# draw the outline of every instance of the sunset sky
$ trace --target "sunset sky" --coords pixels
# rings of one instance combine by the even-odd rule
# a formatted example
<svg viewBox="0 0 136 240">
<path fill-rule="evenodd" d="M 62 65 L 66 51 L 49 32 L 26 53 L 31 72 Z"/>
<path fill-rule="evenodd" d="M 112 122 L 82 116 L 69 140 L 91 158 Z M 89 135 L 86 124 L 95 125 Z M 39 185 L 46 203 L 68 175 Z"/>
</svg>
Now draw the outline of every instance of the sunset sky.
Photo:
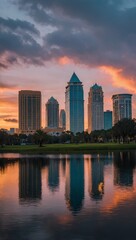
<svg viewBox="0 0 136 240">
<path fill-rule="evenodd" d="M 18 127 L 18 90 L 40 90 L 42 93 L 42 126 L 45 127 L 45 104 L 52 95 L 60 102 L 60 108 L 64 108 L 65 96 L 65 87 L 74 71 L 84 84 L 85 112 L 85 128 L 87 128 L 87 101 L 89 89 L 95 82 L 102 86 L 104 93 L 104 110 L 108 109 L 112 110 L 112 103 L 111 98 L 112 94 L 121 93 L 133 93 L 133 117 L 136 117 L 136 21 L 136 0 L 54 0 L 0 0 L 0 128 Z"/>
</svg>

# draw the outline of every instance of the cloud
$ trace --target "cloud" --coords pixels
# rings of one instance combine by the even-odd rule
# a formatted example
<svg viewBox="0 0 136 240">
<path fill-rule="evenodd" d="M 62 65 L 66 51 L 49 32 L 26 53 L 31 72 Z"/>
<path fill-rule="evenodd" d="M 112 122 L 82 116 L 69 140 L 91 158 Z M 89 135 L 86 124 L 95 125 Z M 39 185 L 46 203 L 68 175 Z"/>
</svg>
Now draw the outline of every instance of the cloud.
<svg viewBox="0 0 136 240">
<path fill-rule="evenodd" d="M 0 119 L 8 118 L 12 116 L 10 115 L 0 115 Z"/>
<path fill-rule="evenodd" d="M 10 18 L 6 19 L 5 19 L 1 17 L 0 18 L 0 30 L 3 31 L 3 30 L 8 32 L 9 31 L 12 29 L 12 31 L 15 31 L 21 33 L 22 31 L 22 34 L 25 32 L 37 35 L 38 37 L 40 34 L 40 33 L 32 23 L 25 21 L 17 19 L 15 20 Z"/>
<path fill-rule="evenodd" d="M 8 118 L 4 119 L 5 122 L 9 122 L 16 123 L 18 122 L 18 120 L 13 118 L 11 119 L 12 118 Z"/>
<path fill-rule="evenodd" d="M 4 19 L 0 18 L 1 26 L 0 40 L 1 44 L 0 51 L 1 54 L 7 55 L 5 59 L 1 64 L 7 67 L 13 64 L 17 64 L 21 63 L 37 65 L 44 65 L 46 61 L 50 61 L 54 59 L 63 64 L 70 61 L 86 65 L 90 67 L 100 68 L 104 66 L 114 69 L 120 77 L 128 82 L 131 80 L 135 88 L 136 76 L 136 70 L 135 66 L 136 58 L 136 30 L 135 26 L 136 6 L 136 0 L 130 3 L 125 0 L 75 0 L 71 1 L 63 0 L 14 0 L 20 11 L 24 11 L 26 13 L 35 21 L 35 25 L 29 22 L 25 21 L 9 19 Z M 46 32 L 45 36 L 42 38 L 39 32 L 37 23 L 43 26 L 52 26 L 52 32 Z M 110 70 L 108 74 L 112 74 Z"/>
<path fill-rule="evenodd" d="M 13 89 L 17 87 L 17 85 L 15 84 L 6 83 L 1 81 L 0 82 L 0 89 Z M 0 99 L 1 99 L 1 98 L 0 97 Z"/>
<path fill-rule="evenodd" d="M 34 25 L 26 21 L 22 21 L 17 19 L 16 20 L 10 19 L 6 19 L 0 18 L 0 56 L 1 58 L 0 67 L 4 69 L 15 64 L 23 64 L 21 63 L 27 64 L 40 65 L 44 65 L 44 61 L 48 59 L 48 53 L 45 48 L 44 46 L 40 45 L 37 39 L 37 38 L 40 39 L 40 34 L 39 32 Z"/>
</svg>

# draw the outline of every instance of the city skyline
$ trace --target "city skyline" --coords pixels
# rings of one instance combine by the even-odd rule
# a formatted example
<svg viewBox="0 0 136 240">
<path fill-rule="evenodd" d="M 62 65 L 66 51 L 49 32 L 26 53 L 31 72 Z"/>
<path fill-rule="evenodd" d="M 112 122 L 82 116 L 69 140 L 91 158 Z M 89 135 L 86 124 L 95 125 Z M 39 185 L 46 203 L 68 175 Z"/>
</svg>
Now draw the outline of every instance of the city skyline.
<svg viewBox="0 0 136 240">
<path fill-rule="evenodd" d="M 105 95 L 102 89 L 102 86 L 99 86 L 96 82 L 94 85 L 89 88 L 88 97 L 88 101 L 87 105 L 88 109 L 87 116 L 86 116 L 85 115 L 83 110 L 83 112 L 84 122 L 86 117 L 87 117 L 88 119 L 88 124 L 84 126 L 84 131 L 88 130 L 90 132 L 92 131 L 89 129 L 97 130 L 104 129 L 104 114 L 110 112 L 114 112 L 114 103 L 113 98 L 116 96 L 128 96 L 132 97 L 132 94 L 122 93 L 124 94 L 115 94 L 111 96 L 112 102 L 112 110 L 106 109 L 104 112 L 104 106 L 105 100 L 104 102 Z M 42 112 L 44 111 L 45 121 L 43 122 L 43 126 L 42 123 L 40 127 L 36 129 L 51 127 L 55 127 L 58 128 L 60 125 L 60 121 L 61 111 L 65 111 L 64 109 L 60 109 L 59 107 L 59 103 L 52 95 L 48 100 L 47 102 L 40 105 L 41 109 L 41 115 L 39 119 L 41 123 L 42 116 Z M 32 95 L 36 97 L 35 94 L 40 94 L 40 102 L 43 103 L 42 98 L 41 91 L 29 90 L 20 90 L 18 93 L 18 115 L 25 111 L 26 106 L 22 103 L 20 102 L 20 98 L 22 95 L 22 101 L 24 101 L 23 98 L 24 95 L 32 96 Z M 96 88 L 100 89 L 102 92 L 102 110 L 100 105 L 100 117 L 99 115 L 99 111 L 95 113 L 92 112 L 95 110 L 95 104 L 98 105 L 97 101 L 93 103 L 94 105 L 94 109 L 91 105 L 90 97 L 91 89 L 97 90 Z M 91 119 L 90 110 L 93 114 L 94 122 L 95 123 L 97 117 L 100 118 L 97 124 L 95 125 L 99 125 L 101 126 L 96 126 L 92 128 L 90 124 Z M 83 88 L 82 83 L 79 79 L 75 73 L 74 72 L 70 79 L 66 88 L 67 89 L 70 83 L 74 78 L 79 80 L 79 82 Z M 25 130 L 21 129 L 21 121 L 20 123 L 22 117 L 18 117 L 18 125 L 16 129 L 19 129 L 25 131 L 32 130 L 28 128 Z M 53 108 L 50 112 L 50 117 L 48 117 L 49 113 L 48 107 L 51 103 L 51 108 L 49 107 L 50 110 L 55 103 L 56 107 L 58 104 L 58 111 L 57 109 L 53 107 Z M 130 109 L 131 107 L 131 115 L 128 117 L 124 114 L 125 118 L 132 118 L 132 111 L 133 113 L 132 105 L 133 101 L 131 99 Z M 113 126 L 114 124 L 114 115 L 113 113 L 112 124 Z M 19 104 L 23 104 L 23 108 L 21 111 L 21 105 Z M 124 118 L 119 116 L 118 116 L 120 120 Z M 95 91 L 94 94 L 94 99 L 97 100 L 95 96 Z M 43 105 L 44 104 L 44 109 L 42 109 Z M 35 120 L 32 120 L 32 124 L 34 124 L 33 121 Z M 103 127 L 102 129 L 101 125 L 102 123 Z M 83 103 L 84 101 L 84 96 L 83 98 Z M 85 104 L 83 104 L 85 109 Z M 27 116 L 24 118 L 27 119 Z M 33 130 L 36 130 L 35 127 Z M 101 119 L 102 117 L 102 121 L 101 123 Z M 73 94 L 75 94 L 74 91 Z M 9 128 L 12 129 L 12 127 Z M 83 91 L 84 93 L 84 88 Z M 65 101 L 66 103 L 66 98 Z M 102 115 L 103 112 L 103 117 Z"/>
<path fill-rule="evenodd" d="M 26 1 L 20 0 L 15 0 L 16 6 L 13 1 L 7 0 L 4 1 L 0 0 L 0 29 L 1 49 L 0 54 L 1 58 L 0 69 L 0 86 L 1 90 L 0 101 L 0 126 L 3 128 L 18 127 L 17 103 L 18 91 L 28 89 L 42 91 L 43 101 L 42 105 L 49 99 L 52 94 L 60 104 L 60 109 L 64 109 L 64 91 L 66 83 L 74 70 L 84 84 L 85 106 L 85 128 L 87 128 L 87 95 L 89 87 L 96 83 L 102 86 L 106 97 L 104 107 L 104 111 L 108 109 L 112 111 L 112 103 L 111 96 L 114 94 L 124 93 L 133 94 L 133 118 L 136 118 L 136 86 L 135 63 L 135 46 L 134 42 L 135 30 L 133 22 L 129 16 L 133 16 L 135 9 L 135 2 L 131 3 L 117 1 L 113 2 L 107 0 L 102 4 L 97 0 L 96 1 L 84 2 L 84 9 L 81 1 L 74 0 L 70 3 L 55 2 L 51 4 L 38 1 L 39 7 L 36 2 L 31 0 Z M 43 105 L 42 106 L 42 126 L 44 126 L 45 121 Z M 43 15 L 41 16 L 40 9 L 43 9 Z M 94 9 L 91 11 L 88 14 L 88 9 Z M 79 11 L 73 11 L 75 8 Z"/>
</svg>

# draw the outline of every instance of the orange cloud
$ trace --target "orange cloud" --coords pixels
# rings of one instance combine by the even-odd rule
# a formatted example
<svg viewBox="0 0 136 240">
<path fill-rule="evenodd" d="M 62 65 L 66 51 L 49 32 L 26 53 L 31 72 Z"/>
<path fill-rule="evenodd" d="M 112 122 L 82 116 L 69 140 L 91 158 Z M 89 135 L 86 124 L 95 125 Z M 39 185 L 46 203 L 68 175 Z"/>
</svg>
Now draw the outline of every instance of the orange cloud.
<svg viewBox="0 0 136 240">
<path fill-rule="evenodd" d="M 104 72 L 110 75 L 111 75 L 112 79 L 113 86 L 123 88 L 135 94 L 136 94 L 136 84 L 133 78 L 130 78 L 123 76 L 123 69 L 119 69 L 109 66 L 111 67 L 105 66 L 101 66 L 100 69 Z"/>
<path fill-rule="evenodd" d="M 59 61 L 58 60 L 59 64 L 64 65 L 72 63 L 72 60 L 66 56 L 64 56 L 58 59 L 60 60 Z"/>
</svg>

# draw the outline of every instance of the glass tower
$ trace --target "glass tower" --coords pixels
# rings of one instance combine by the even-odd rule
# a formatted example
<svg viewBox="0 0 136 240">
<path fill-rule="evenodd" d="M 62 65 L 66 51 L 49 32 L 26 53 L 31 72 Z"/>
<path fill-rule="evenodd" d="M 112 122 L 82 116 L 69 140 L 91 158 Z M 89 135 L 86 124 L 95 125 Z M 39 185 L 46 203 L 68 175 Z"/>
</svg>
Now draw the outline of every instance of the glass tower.
<svg viewBox="0 0 136 240">
<path fill-rule="evenodd" d="M 112 111 L 108 110 L 104 112 L 104 130 L 107 130 L 112 128 Z"/>
<path fill-rule="evenodd" d="M 74 133 L 75 134 L 78 132 L 83 132 L 84 130 L 84 98 L 83 87 L 82 83 L 79 79 L 75 73 L 74 72 L 71 78 L 66 87 L 65 97 L 65 101 L 66 119 L 66 131 L 70 131 Z"/>
</svg>

